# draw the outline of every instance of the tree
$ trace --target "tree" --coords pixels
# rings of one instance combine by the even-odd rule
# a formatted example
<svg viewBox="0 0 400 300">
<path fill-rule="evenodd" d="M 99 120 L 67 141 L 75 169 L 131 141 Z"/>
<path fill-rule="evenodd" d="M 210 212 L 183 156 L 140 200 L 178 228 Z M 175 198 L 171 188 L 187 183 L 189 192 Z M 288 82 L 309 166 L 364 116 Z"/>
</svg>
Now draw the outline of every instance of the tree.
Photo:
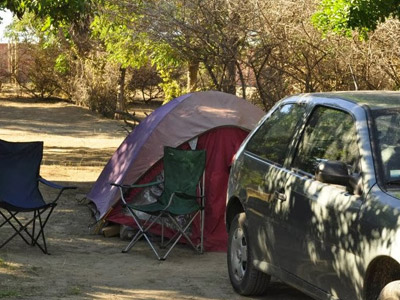
<svg viewBox="0 0 400 300">
<path fill-rule="evenodd" d="M 105 1 L 97 8 L 97 14 L 91 25 L 94 37 L 100 40 L 105 50 L 106 59 L 118 65 L 120 75 L 118 81 L 117 105 L 116 111 L 125 111 L 125 98 L 124 93 L 127 68 L 134 69 L 139 69 L 147 65 L 154 65 L 163 81 L 160 85 L 163 89 L 167 99 L 171 99 L 179 95 L 170 87 L 174 85 L 169 69 L 173 69 L 178 68 L 179 62 L 173 50 L 164 43 L 154 43 L 148 36 L 147 32 L 140 27 L 143 17 L 141 13 L 143 5 L 138 1 L 120 2 L 110 1 Z"/>
<path fill-rule="evenodd" d="M 144 20 L 147 32 L 154 41 L 162 41 L 178 52 L 181 58 L 189 68 L 189 90 L 193 88 L 198 73 L 207 73 L 206 84 L 208 88 L 220 90 L 235 94 L 238 74 L 243 87 L 245 83 L 241 67 L 242 56 L 248 52 L 248 42 L 250 35 L 256 31 L 259 26 L 255 25 L 257 7 L 254 1 L 222 0 L 199 0 L 191 1 L 175 0 L 171 1 L 161 0 L 147 3 L 143 13 L 146 17 Z"/>
<path fill-rule="evenodd" d="M 391 17 L 399 19 L 400 17 L 400 0 L 322 0 L 319 7 L 319 11 L 313 15 L 313 20 L 314 24 L 325 32 L 331 31 L 349 36 L 351 35 L 351 30 L 358 30 L 361 34 L 362 37 L 366 37 L 368 32 L 376 30 L 378 25 Z"/>
<path fill-rule="evenodd" d="M 141 54 L 140 47 L 142 43 L 141 35 L 127 28 L 126 23 L 135 23 L 138 16 L 134 14 L 128 16 L 124 11 L 123 7 L 116 4 L 112 1 L 106 1 L 104 4 L 97 7 L 97 14 L 91 25 L 93 36 L 99 39 L 102 43 L 106 52 L 106 58 L 112 62 L 118 64 L 119 74 L 117 84 L 117 96 L 116 111 L 126 111 L 125 98 L 125 89 L 126 69 L 129 67 L 139 67 L 146 63 L 147 56 Z M 120 118 L 120 114 L 116 112 L 114 118 Z"/>
<path fill-rule="evenodd" d="M 70 24 L 78 21 L 90 12 L 90 5 L 92 4 L 92 0 L 59 0 L 55 1 L 43 0 L 0 0 L 0 9 L 8 9 L 21 19 L 25 12 L 30 12 L 39 18 L 46 19 L 45 25 L 48 27 L 51 26 L 58 27 L 65 24 Z"/>
<path fill-rule="evenodd" d="M 24 90 L 35 97 L 44 98 L 66 95 L 65 84 L 68 68 L 64 63 L 63 59 L 65 55 L 60 47 L 53 41 L 56 37 L 51 34 L 42 31 L 42 23 L 31 13 L 25 13 L 20 20 L 15 20 L 8 28 L 5 34 L 10 41 L 9 46 L 11 57 L 12 72 L 10 75 L 10 79 L 15 82 Z"/>
</svg>

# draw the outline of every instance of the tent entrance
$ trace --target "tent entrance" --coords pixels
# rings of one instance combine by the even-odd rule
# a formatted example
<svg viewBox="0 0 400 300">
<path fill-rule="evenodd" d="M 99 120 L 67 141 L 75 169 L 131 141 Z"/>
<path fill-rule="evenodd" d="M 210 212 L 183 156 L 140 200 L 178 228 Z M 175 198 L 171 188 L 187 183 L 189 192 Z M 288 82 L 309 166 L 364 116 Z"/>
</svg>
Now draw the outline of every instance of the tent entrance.
<svg viewBox="0 0 400 300">
<path fill-rule="evenodd" d="M 235 154 L 248 132 L 236 127 L 221 127 L 210 130 L 198 137 L 197 145 L 197 149 L 205 149 L 207 153 L 206 164 L 206 180 L 205 185 L 206 195 L 205 216 L 204 245 L 206 251 L 226 251 L 227 243 L 227 234 L 225 229 L 224 216 L 225 210 L 226 192 L 229 174 L 229 170 L 233 155 Z M 162 187 L 158 186 L 153 189 L 136 189 L 127 197 L 128 202 L 141 203 L 148 201 L 154 201 L 155 197 L 162 192 Z M 139 179 L 138 184 L 150 182 L 161 179 L 163 168 L 162 159 L 155 164 Z M 133 222 L 125 214 L 122 206 L 118 204 L 109 215 L 107 220 L 117 223 L 133 227 Z M 200 227 L 199 220 L 195 220 L 191 230 L 192 234 L 191 238 L 195 240 L 200 238 Z M 190 149 L 189 143 L 187 142 L 178 147 L 182 149 Z M 155 228 L 152 232 L 157 235 L 161 233 L 161 226 Z M 170 232 L 166 231 L 166 236 L 170 237 L 174 234 L 174 230 L 170 230 Z"/>
</svg>

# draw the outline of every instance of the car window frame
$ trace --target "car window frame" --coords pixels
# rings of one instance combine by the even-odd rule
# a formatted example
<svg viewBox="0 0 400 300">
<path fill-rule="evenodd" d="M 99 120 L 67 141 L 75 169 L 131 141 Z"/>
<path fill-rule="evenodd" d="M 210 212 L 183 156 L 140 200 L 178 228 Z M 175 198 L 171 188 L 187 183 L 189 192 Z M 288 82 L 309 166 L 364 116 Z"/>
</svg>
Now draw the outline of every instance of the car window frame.
<svg viewBox="0 0 400 300">
<path fill-rule="evenodd" d="M 350 111 L 344 108 L 333 105 L 321 103 L 314 103 L 307 114 L 306 119 L 301 129 L 301 131 L 294 145 L 289 164 L 289 168 L 295 173 L 315 180 L 315 174 L 312 174 L 300 169 L 293 166 L 297 152 L 308 125 L 315 111 L 320 107 L 326 108 L 334 110 L 340 111 L 349 115 L 350 115 L 354 123 L 355 129 L 357 136 L 357 140 L 359 139 L 359 135 L 357 129 L 356 123 L 357 119 L 354 114 Z M 362 174 L 362 166 L 361 161 L 362 157 L 361 155 L 360 146 L 358 142 L 356 142 L 359 158 L 359 166 L 360 174 Z"/>
<path fill-rule="evenodd" d="M 387 182 L 384 168 L 381 153 L 380 155 L 380 150 L 378 138 L 377 125 L 375 120 L 376 116 L 376 111 L 381 111 L 400 110 L 400 108 L 386 108 L 372 109 L 366 105 L 364 107 L 367 113 L 367 121 L 369 133 L 370 142 L 372 150 L 373 163 L 375 168 L 375 175 L 378 186 L 384 191 L 395 190 L 400 188 L 397 186 L 391 186 L 387 184 Z"/>
<path fill-rule="evenodd" d="M 263 120 L 262 121 L 251 136 L 250 135 L 243 150 L 246 154 L 251 156 L 263 162 L 265 162 L 280 168 L 284 168 L 288 166 L 288 162 L 292 157 L 293 151 L 297 141 L 301 135 L 302 130 L 305 125 L 306 120 L 309 113 L 309 109 L 307 103 L 302 101 L 298 101 L 294 100 L 295 101 L 286 101 L 278 104 L 274 110 L 270 113 L 268 117 Z M 252 139 L 256 134 L 259 129 L 268 121 L 275 112 L 282 109 L 282 107 L 288 105 L 297 105 L 300 107 L 304 107 L 303 115 L 299 119 L 297 124 L 293 135 L 291 141 L 288 146 L 288 150 L 282 164 L 273 161 L 264 157 L 262 157 L 253 152 L 248 150 L 248 146 Z"/>
</svg>

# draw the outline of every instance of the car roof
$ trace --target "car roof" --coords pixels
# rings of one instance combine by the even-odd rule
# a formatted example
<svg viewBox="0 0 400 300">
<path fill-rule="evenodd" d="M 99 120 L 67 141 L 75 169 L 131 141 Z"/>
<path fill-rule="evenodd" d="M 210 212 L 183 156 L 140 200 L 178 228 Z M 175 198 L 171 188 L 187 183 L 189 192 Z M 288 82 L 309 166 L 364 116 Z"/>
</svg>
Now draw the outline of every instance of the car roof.
<svg viewBox="0 0 400 300">
<path fill-rule="evenodd" d="M 348 101 L 362 105 L 366 105 L 373 109 L 380 109 L 400 107 L 400 92 L 394 91 L 340 91 L 336 92 L 312 93 L 297 95 L 303 98 L 317 98 L 340 99 Z"/>
</svg>

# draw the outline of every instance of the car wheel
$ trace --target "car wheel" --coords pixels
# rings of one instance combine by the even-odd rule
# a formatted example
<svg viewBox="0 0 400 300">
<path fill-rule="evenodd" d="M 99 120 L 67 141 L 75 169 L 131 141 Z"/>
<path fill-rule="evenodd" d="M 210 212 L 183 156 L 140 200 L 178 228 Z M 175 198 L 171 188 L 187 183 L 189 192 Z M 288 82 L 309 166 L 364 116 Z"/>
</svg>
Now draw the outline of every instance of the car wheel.
<svg viewBox="0 0 400 300">
<path fill-rule="evenodd" d="M 383 288 L 378 297 L 377 300 L 395 300 L 400 299 L 400 280 L 396 280 L 398 281 L 393 281 L 389 283 Z"/>
<path fill-rule="evenodd" d="M 231 224 L 229 232 L 228 251 L 227 260 L 229 276 L 232 286 L 239 294 L 248 296 L 251 295 L 261 295 L 266 292 L 270 280 L 270 276 L 260 271 L 253 266 L 251 250 L 248 240 L 247 229 L 245 225 L 245 213 L 236 215 Z"/>
</svg>

